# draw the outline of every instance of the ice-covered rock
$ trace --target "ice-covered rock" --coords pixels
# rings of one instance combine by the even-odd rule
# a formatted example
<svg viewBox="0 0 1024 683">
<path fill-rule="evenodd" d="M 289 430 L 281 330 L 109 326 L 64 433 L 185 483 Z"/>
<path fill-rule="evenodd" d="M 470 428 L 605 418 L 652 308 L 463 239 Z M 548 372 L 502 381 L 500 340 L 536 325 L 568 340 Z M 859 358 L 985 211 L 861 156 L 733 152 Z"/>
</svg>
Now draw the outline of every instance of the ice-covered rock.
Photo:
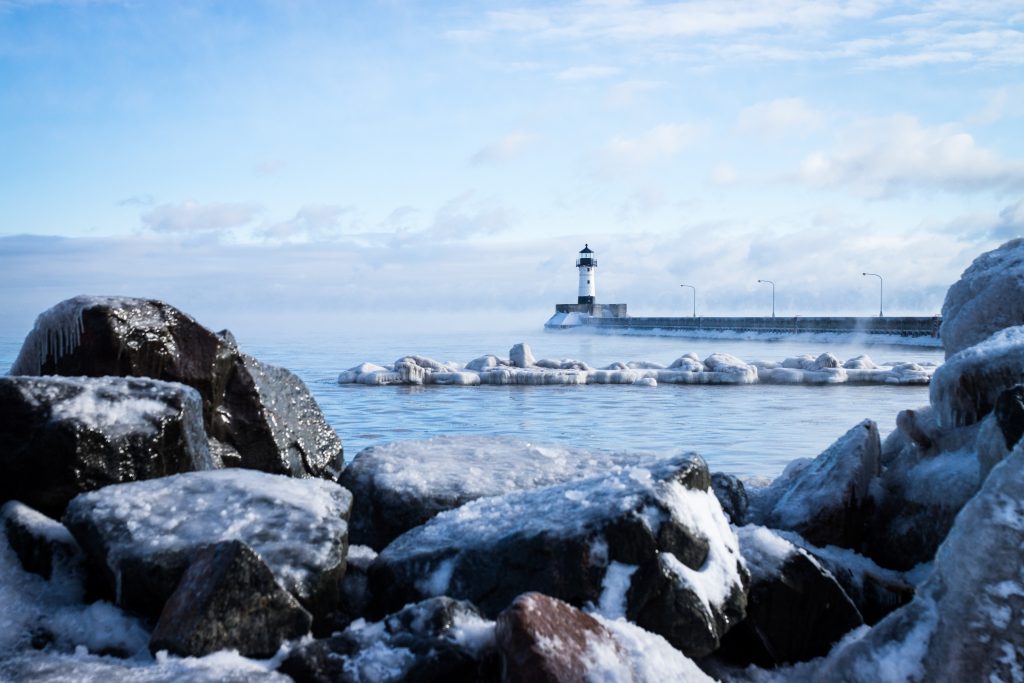
<svg viewBox="0 0 1024 683">
<path fill-rule="evenodd" d="M 536 361 L 528 344 L 522 343 L 517 343 L 510 348 L 509 355 L 510 361 L 515 367 L 522 368 L 526 368 L 534 366 Z"/>
<path fill-rule="evenodd" d="M 0 516 L 7 539 L 25 570 L 50 579 L 55 570 L 85 577 L 85 558 L 83 552 L 68 530 L 60 523 L 17 501 L 7 501 L 0 510 Z"/>
<path fill-rule="evenodd" d="M 699 457 L 690 455 L 663 459 L 643 467 L 612 467 L 605 475 L 497 497 L 483 498 L 441 514 L 399 537 L 380 553 L 370 569 L 371 587 L 380 612 L 429 596 L 444 595 L 471 600 L 488 615 L 496 615 L 522 592 L 538 591 L 576 605 L 625 602 L 626 615 L 634 622 L 665 637 L 685 652 L 705 654 L 713 650 L 722 634 L 743 615 L 746 575 L 738 556 L 735 537 L 710 489 L 707 467 Z M 615 563 L 640 567 L 629 581 L 610 581 Z"/>
<path fill-rule="evenodd" d="M 352 495 L 337 484 L 319 479 L 297 479 L 247 470 L 231 469 L 177 475 L 156 480 L 115 485 L 76 497 L 68 507 L 63 521 L 103 573 L 117 604 L 153 617 L 159 614 L 199 547 L 236 538 L 253 548 L 268 565 L 279 583 L 318 618 L 335 606 L 339 582 L 344 574 L 347 543 L 347 522 Z"/>
<path fill-rule="evenodd" d="M 713 374 L 718 383 L 751 384 L 756 382 L 758 378 L 757 368 L 729 354 L 721 353 L 713 353 L 705 359 L 703 363 L 709 373 Z"/>
<path fill-rule="evenodd" d="M 466 370 L 470 370 L 478 372 L 504 366 L 505 367 L 511 365 L 511 361 L 505 359 L 501 359 L 491 353 L 472 360 L 466 366 Z"/>
<path fill-rule="evenodd" d="M 510 683 L 566 683 L 591 680 L 631 682 L 635 679 L 626 653 L 621 649 L 612 632 L 593 617 L 564 602 L 536 592 L 519 595 L 496 619 L 496 641 L 502 661 L 503 681 Z"/>
<path fill-rule="evenodd" d="M 795 470 L 788 470 L 760 497 L 757 507 L 759 514 L 749 519 L 770 527 L 795 531 L 816 545 L 836 545 L 856 548 L 862 539 L 865 520 L 865 507 L 871 482 L 880 472 L 880 440 L 877 427 L 873 421 L 866 420 L 851 429 L 812 461 Z"/>
<path fill-rule="evenodd" d="M 510 438 L 469 436 L 438 436 L 431 439 L 396 442 L 368 448 L 358 454 L 342 474 L 339 482 L 354 495 L 349 531 L 351 543 L 367 545 L 379 550 L 403 533 L 426 522 L 438 513 L 455 508 L 475 499 L 535 488 L 595 475 L 617 466 L 638 465 L 653 458 L 649 455 L 622 453 L 603 454 L 559 446 L 538 445 Z"/>
<path fill-rule="evenodd" d="M 996 400 L 994 411 L 997 424 L 1004 438 L 1004 442 L 1007 449 L 1013 449 L 1024 434 L 1024 385 L 1018 385 L 1002 392 Z"/>
<path fill-rule="evenodd" d="M 690 352 L 678 358 L 669 365 L 667 369 L 672 369 L 691 372 L 703 372 L 706 368 L 704 364 L 695 353 Z"/>
<path fill-rule="evenodd" d="M 1019 446 L 990 473 L 979 493 L 965 505 L 938 551 L 931 574 L 924 580 L 912 602 L 891 614 L 874 627 L 848 639 L 813 671 L 804 672 L 807 680 L 880 681 L 933 681 L 938 683 L 966 681 L 1019 681 L 1024 671 L 1024 564 L 1019 560 L 1024 541 L 1024 448 Z"/>
<path fill-rule="evenodd" d="M 500 677 L 494 637 L 495 626 L 493 621 L 486 620 L 472 604 L 445 597 L 437 597 L 409 605 L 377 622 L 356 621 L 343 631 L 325 639 L 303 644 L 292 651 L 278 669 L 300 683 L 395 683 L 409 681 L 499 681 Z"/>
<path fill-rule="evenodd" d="M 951 358 L 958 353 L 987 339 L 994 333 L 1005 328 L 1024 325 L 1024 239 L 1018 238 L 1005 243 L 996 249 L 978 256 L 948 291 L 942 309 L 942 321 L 940 333 L 947 359 Z"/>
<path fill-rule="evenodd" d="M 752 525 L 737 529 L 741 552 L 750 571 L 751 577 L 746 618 L 726 636 L 719 654 L 744 664 L 752 663 L 765 667 L 811 659 L 826 654 L 847 632 L 863 623 L 860 613 L 830 572 L 806 552 L 766 528 Z"/>
<path fill-rule="evenodd" d="M 658 383 L 656 379 L 652 377 L 643 377 L 645 378 L 640 378 L 634 381 L 633 384 L 635 386 L 658 387 Z"/>
<path fill-rule="evenodd" d="M 85 652 L 70 654 L 48 651 L 30 651 L 6 661 L 0 661 L 0 678 L 9 681 L 33 681 L 51 683 L 177 683 L 184 681 L 191 683 L 292 683 L 288 677 L 268 670 L 265 663 L 245 658 L 233 652 L 223 651 L 200 658 L 159 657 L 156 661 L 120 660 L 105 656 L 97 656 Z"/>
<path fill-rule="evenodd" d="M 288 370 L 263 364 L 239 351 L 229 333 L 215 334 L 172 306 L 156 300 L 122 297 L 78 297 L 64 301 L 39 315 L 12 368 L 11 375 L 120 376 L 143 377 L 183 383 L 196 389 L 201 394 L 205 428 L 208 436 L 237 450 L 243 467 L 296 476 L 335 478 L 343 468 L 341 441 L 327 423 L 304 383 Z"/>
<path fill-rule="evenodd" d="M 867 354 L 861 354 L 844 362 L 842 367 L 848 370 L 852 369 L 869 370 L 879 369 L 879 367 Z"/>
<path fill-rule="evenodd" d="M 218 542 L 199 549 L 163 609 L 150 640 L 150 651 L 166 650 L 182 656 L 200 656 L 224 649 L 232 649 L 247 657 L 268 658 L 274 655 L 284 641 L 298 638 L 309 632 L 313 617 L 291 595 L 279 586 L 270 570 L 248 545 L 236 540 Z"/>
<path fill-rule="evenodd" d="M 930 402 L 936 411 L 940 424 L 949 427 L 969 425 L 981 420 L 992 410 L 999 395 L 1004 391 L 1024 381 L 1024 325 L 998 331 L 986 339 L 949 357 L 945 363 L 935 371 L 930 387 Z"/>
<path fill-rule="evenodd" d="M 711 474 L 711 485 L 714 493 L 732 524 L 736 526 L 744 526 L 748 508 L 748 500 L 745 488 L 741 480 L 734 476 L 719 472 Z"/>
<path fill-rule="evenodd" d="M 201 399 L 196 391 L 181 384 L 140 378 L 20 377 L 0 377 L 0 414 L 4 414 L 4 425 L 0 432 L 0 500 L 17 499 L 52 516 L 59 516 L 73 496 L 114 483 L 147 479 L 188 471 L 210 469 L 214 467 L 203 428 Z"/>
</svg>

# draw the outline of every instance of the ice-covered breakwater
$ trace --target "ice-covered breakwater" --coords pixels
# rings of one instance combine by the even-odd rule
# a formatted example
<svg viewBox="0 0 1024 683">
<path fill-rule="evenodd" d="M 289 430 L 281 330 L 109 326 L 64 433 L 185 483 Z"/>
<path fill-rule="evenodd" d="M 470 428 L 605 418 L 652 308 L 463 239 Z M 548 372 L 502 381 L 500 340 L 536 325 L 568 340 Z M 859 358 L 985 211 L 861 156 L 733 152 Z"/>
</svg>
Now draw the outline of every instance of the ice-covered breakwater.
<svg viewBox="0 0 1024 683">
<path fill-rule="evenodd" d="M 829 384 L 850 383 L 907 385 L 912 384 L 928 384 L 936 368 L 934 363 L 892 362 L 878 365 L 866 354 L 842 361 L 829 352 L 816 357 L 808 354 L 777 361 L 744 361 L 726 353 L 713 353 L 703 360 L 693 353 L 684 354 L 667 365 L 649 361 L 616 362 L 602 368 L 594 368 L 583 361 L 572 359 L 535 359 L 528 345 L 520 343 L 511 347 L 508 359 L 486 354 L 466 363 L 439 361 L 418 355 L 403 356 L 388 367 L 365 362 L 339 373 L 339 384 L 389 385 L 559 385 L 620 384 L 655 386 L 659 383 L 676 384 Z"/>
</svg>

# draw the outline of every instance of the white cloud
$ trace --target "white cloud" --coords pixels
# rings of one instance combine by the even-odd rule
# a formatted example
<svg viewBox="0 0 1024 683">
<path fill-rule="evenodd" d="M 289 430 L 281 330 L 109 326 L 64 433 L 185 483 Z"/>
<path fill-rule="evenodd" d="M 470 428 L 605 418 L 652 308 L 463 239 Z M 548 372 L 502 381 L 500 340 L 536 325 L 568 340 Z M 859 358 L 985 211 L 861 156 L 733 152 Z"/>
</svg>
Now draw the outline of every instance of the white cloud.
<svg viewBox="0 0 1024 683">
<path fill-rule="evenodd" d="M 191 200 L 176 204 L 162 204 L 142 214 L 140 218 L 144 226 L 155 232 L 180 233 L 192 233 L 221 231 L 248 226 L 260 215 L 262 209 L 259 205 L 251 203 L 217 203 L 201 204 Z"/>
<path fill-rule="evenodd" d="M 293 217 L 287 220 L 272 224 L 257 230 L 257 236 L 280 241 L 309 241 L 336 238 L 346 229 L 344 218 L 352 219 L 355 208 L 330 204 L 315 204 L 301 207 Z"/>
<path fill-rule="evenodd" d="M 876 198 L 918 189 L 939 189 L 953 192 L 992 191 L 1007 191 L 1024 187 L 1024 162 L 1002 160 L 994 151 L 979 146 L 970 134 L 953 125 L 925 126 L 911 116 L 896 116 L 887 118 L 861 121 L 841 132 L 840 141 L 834 150 L 813 152 L 803 160 L 799 176 L 811 185 L 844 187 L 864 196 Z"/>
<path fill-rule="evenodd" d="M 587 65 L 567 68 L 557 73 L 556 78 L 563 81 L 583 81 L 603 79 L 618 75 L 623 72 L 621 68 L 596 65 Z"/>
<path fill-rule="evenodd" d="M 821 127 L 825 120 L 824 114 L 810 107 L 800 98 L 788 97 L 755 104 L 746 108 L 740 112 L 737 123 L 738 129 L 743 132 L 757 135 L 779 137 L 784 135 L 805 133 Z"/>
<path fill-rule="evenodd" d="M 481 198 L 474 191 L 467 191 L 447 202 L 438 209 L 430 226 L 424 231 L 408 235 L 416 241 L 457 241 L 479 236 L 491 235 L 507 231 L 518 221 L 518 215 L 515 211 L 505 208 L 492 199 Z"/>
<path fill-rule="evenodd" d="M 625 166 L 638 166 L 661 160 L 673 158 L 684 148 L 696 142 L 706 128 L 698 124 L 678 123 L 676 124 L 661 124 L 636 137 L 616 136 L 607 143 L 603 151 L 606 164 L 612 167 Z"/>
<path fill-rule="evenodd" d="M 516 157 L 532 146 L 539 140 L 539 136 L 530 132 L 520 131 L 514 131 L 484 146 L 473 155 L 470 160 L 472 164 L 483 164 L 507 161 Z"/>
<path fill-rule="evenodd" d="M 735 184 L 739 178 L 738 173 L 734 167 L 727 163 L 720 163 L 711 169 L 709 175 L 709 179 L 712 184 L 723 186 Z"/>
</svg>

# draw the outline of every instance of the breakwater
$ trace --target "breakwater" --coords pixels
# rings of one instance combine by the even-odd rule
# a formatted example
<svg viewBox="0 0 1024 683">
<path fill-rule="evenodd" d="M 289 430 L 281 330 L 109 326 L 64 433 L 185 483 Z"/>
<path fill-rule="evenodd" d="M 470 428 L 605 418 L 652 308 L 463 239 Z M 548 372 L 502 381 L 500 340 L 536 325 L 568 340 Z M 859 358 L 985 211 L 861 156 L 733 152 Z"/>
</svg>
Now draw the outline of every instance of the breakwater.
<svg viewBox="0 0 1024 683">
<path fill-rule="evenodd" d="M 882 336 L 921 340 L 938 344 L 941 316 L 923 317 L 900 316 L 882 317 L 807 317 L 803 316 L 783 317 L 696 317 L 596 316 L 580 311 L 558 311 L 544 326 L 548 329 L 587 329 L 610 333 L 626 333 L 671 334 L 692 333 L 700 335 L 708 333 L 747 333 L 772 336 L 810 335 L 829 334 Z"/>
</svg>

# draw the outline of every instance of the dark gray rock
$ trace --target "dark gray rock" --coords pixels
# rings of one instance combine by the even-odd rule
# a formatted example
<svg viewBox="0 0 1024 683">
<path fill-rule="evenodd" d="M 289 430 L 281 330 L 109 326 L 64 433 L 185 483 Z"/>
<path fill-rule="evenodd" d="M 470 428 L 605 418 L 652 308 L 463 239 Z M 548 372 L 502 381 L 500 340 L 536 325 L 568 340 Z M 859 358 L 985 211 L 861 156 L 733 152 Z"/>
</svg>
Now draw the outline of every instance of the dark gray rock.
<svg viewBox="0 0 1024 683">
<path fill-rule="evenodd" d="M 748 499 L 743 482 L 734 476 L 719 472 L 711 473 L 711 485 L 716 497 L 733 525 L 740 526 L 745 525 L 748 508 Z"/>
<path fill-rule="evenodd" d="M 867 512 L 866 508 L 870 485 L 880 471 L 880 440 L 876 423 L 866 420 L 851 429 L 814 460 L 776 480 L 765 494 L 761 509 L 764 516 L 752 516 L 750 520 L 770 527 L 794 531 L 816 545 L 836 545 L 853 548 L 858 547 L 864 536 Z"/>
<path fill-rule="evenodd" d="M 83 551 L 68 530 L 60 523 L 17 501 L 8 501 L 0 510 L 0 515 L 8 541 L 25 570 L 50 579 L 56 568 L 61 568 L 73 574 L 84 576 L 85 558 Z"/>
<path fill-rule="evenodd" d="M 259 554 L 279 583 L 320 621 L 338 606 L 338 586 L 345 572 L 347 547 L 347 521 L 352 495 L 336 484 L 320 479 L 298 479 L 239 468 L 177 475 L 156 480 L 111 486 L 76 497 L 68 507 L 64 522 L 104 577 L 116 604 L 152 617 L 158 616 L 198 549 L 214 542 L 236 539 L 244 542 Z"/>
<path fill-rule="evenodd" d="M 998 425 L 1004 437 L 1006 448 L 1013 449 L 1024 433 L 1024 385 L 1018 385 L 1002 392 L 997 399 L 994 411 Z"/>
<path fill-rule="evenodd" d="M 154 654 L 162 649 L 181 656 L 202 656 L 222 649 L 234 649 L 245 657 L 270 658 L 284 641 L 298 638 L 309 632 L 313 617 L 291 595 L 279 586 L 270 570 L 249 547 L 240 541 L 232 540 L 207 546 L 199 550 L 164 607 L 152 634 L 149 648 Z"/>
<path fill-rule="evenodd" d="M 942 321 L 940 332 L 947 359 L 961 351 L 986 339 L 993 333 L 1008 327 L 1024 325 L 1024 239 L 1018 238 L 1005 243 L 999 247 L 977 257 L 947 293 L 942 309 Z"/>
<path fill-rule="evenodd" d="M 288 675 L 298 683 L 355 683 L 360 681 L 419 683 L 445 683 L 451 681 L 500 681 L 498 659 L 494 644 L 493 623 L 485 620 L 471 603 L 440 597 L 409 605 L 378 622 L 358 622 L 328 638 L 303 645 L 293 650 L 279 667 L 280 672 Z"/>
<path fill-rule="evenodd" d="M 102 378 L 24 377 L 0 377 L 0 500 L 17 499 L 51 516 L 59 517 L 73 496 L 115 483 L 150 479 L 187 471 L 210 469 L 214 466 L 203 429 L 201 399 L 193 389 L 180 384 L 146 379 L 106 377 Z"/>
<path fill-rule="evenodd" d="M 447 595 L 472 601 L 487 615 L 497 615 L 521 593 L 537 591 L 579 607 L 602 598 L 604 577 L 613 563 L 642 566 L 632 580 L 628 599 L 644 603 L 635 610 L 643 613 L 649 603 L 669 602 L 666 616 L 657 623 L 671 625 L 676 635 L 675 621 L 696 624 L 691 646 L 683 637 L 669 640 L 689 654 L 707 654 L 723 633 L 744 614 L 746 574 L 740 565 L 735 537 L 711 491 L 706 463 L 693 454 L 658 460 L 644 467 L 613 468 L 607 475 L 502 496 L 481 499 L 434 517 L 429 523 L 405 533 L 382 551 L 369 569 L 375 611 L 382 614 L 406 603 L 434 595 Z M 719 596 L 705 604 L 696 594 L 693 580 L 706 580 L 704 571 L 718 572 Z M 660 580 L 643 588 L 644 565 L 660 569 Z"/>
<path fill-rule="evenodd" d="M 833 576 L 807 552 L 794 546 L 765 528 L 752 526 L 739 529 L 741 549 L 751 573 L 746 619 L 727 634 L 718 653 L 738 663 L 769 667 L 811 659 L 825 655 L 845 634 L 863 623 L 861 614 Z"/>
<path fill-rule="evenodd" d="M 601 680 L 592 669 L 599 664 L 603 673 L 610 673 L 609 668 L 628 677 L 616 677 L 617 682 L 628 683 L 633 680 L 628 659 L 611 632 L 594 618 L 564 602 L 538 593 L 528 593 L 520 596 L 496 618 L 496 639 L 502 662 L 502 680 L 506 683 L 571 683 L 594 679 Z M 600 663 L 594 661 L 595 649 L 603 653 Z M 619 666 L 611 666 L 609 659 L 618 660 Z"/>
<path fill-rule="evenodd" d="M 262 364 L 239 351 L 230 333 L 215 334 L 179 310 L 160 301 L 125 297 L 79 297 L 64 301 L 39 316 L 11 370 L 15 375 L 38 375 L 137 376 L 179 382 L 195 388 L 202 397 L 205 429 L 209 436 L 238 451 L 243 467 L 296 476 L 336 479 L 343 466 L 341 441 L 327 423 L 304 383 L 287 370 Z"/>
</svg>

